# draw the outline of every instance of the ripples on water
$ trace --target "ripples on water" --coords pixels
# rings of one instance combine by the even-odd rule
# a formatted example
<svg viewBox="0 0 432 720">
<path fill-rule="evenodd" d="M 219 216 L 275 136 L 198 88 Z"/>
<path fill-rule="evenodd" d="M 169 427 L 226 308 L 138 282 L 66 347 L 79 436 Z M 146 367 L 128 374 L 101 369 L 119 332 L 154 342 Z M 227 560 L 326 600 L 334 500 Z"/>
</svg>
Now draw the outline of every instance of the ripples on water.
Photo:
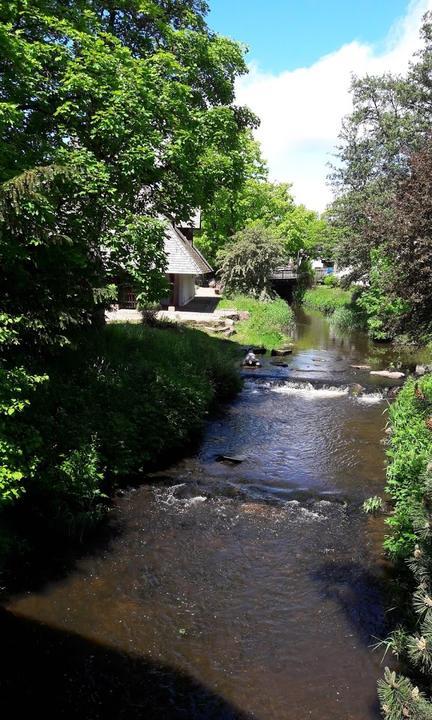
<svg viewBox="0 0 432 720">
<path fill-rule="evenodd" d="M 316 331 L 312 339 L 305 339 L 311 328 L 299 329 L 299 350 L 286 371 L 268 365 L 247 383 L 243 392 L 222 417 L 211 421 L 199 454 L 152 478 L 150 485 L 132 489 L 118 500 L 114 522 L 118 532 L 107 550 L 80 559 L 74 572 L 37 592 L 12 599 L 8 609 L 17 617 L 44 624 L 63 634 L 93 645 L 68 647 L 66 670 L 57 681 L 65 708 L 78 706 L 82 718 L 238 719 L 279 720 L 371 720 L 377 718 L 376 681 L 381 672 L 378 658 L 370 651 L 371 638 L 385 633 L 382 596 L 381 521 L 364 517 L 359 509 L 365 497 L 382 492 L 384 473 L 385 390 L 375 382 L 364 395 L 353 396 L 352 383 L 366 381 L 366 374 L 352 372 L 350 365 L 364 358 L 364 348 L 352 341 L 333 342 L 326 321 L 315 319 Z M 56 662 L 56 639 L 43 650 L 41 662 Z M 217 461 L 220 455 L 242 455 L 245 461 L 232 464 Z"/>
</svg>

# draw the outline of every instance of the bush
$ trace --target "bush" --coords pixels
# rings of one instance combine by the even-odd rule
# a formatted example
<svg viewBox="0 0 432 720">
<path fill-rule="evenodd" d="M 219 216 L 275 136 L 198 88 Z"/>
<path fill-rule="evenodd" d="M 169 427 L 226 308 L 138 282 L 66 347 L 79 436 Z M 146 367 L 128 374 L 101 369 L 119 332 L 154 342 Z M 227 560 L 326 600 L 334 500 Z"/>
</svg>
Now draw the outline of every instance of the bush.
<svg viewBox="0 0 432 720">
<path fill-rule="evenodd" d="M 368 331 L 371 339 L 382 341 L 388 341 L 394 338 L 402 317 L 409 311 L 408 303 L 397 297 L 386 288 L 392 286 L 393 269 L 388 259 L 378 250 L 372 250 L 371 254 L 370 285 L 357 297 L 357 304 L 365 313 Z"/>
<path fill-rule="evenodd" d="M 331 316 L 331 324 L 335 327 L 343 332 L 347 332 L 355 330 L 366 330 L 366 321 L 363 312 L 354 304 L 338 307 Z"/>
<path fill-rule="evenodd" d="M 413 518 L 424 492 L 424 473 L 428 463 L 432 456 L 432 432 L 427 422 L 432 414 L 432 376 L 428 375 L 416 381 L 412 379 L 406 383 L 389 409 L 390 421 L 392 430 L 388 452 L 389 462 L 387 473 L 387 490 L 394 503 L 394 512 L 387 522 L 392 530 L 392 534 L 386 538 L 385 547 L 393 556 L 406 557 L 414 547 L 416 536 L 413 526 Z"/>
<path fill-rule="evenodd" d="M 411 380 L 406 383 L 389 411 L 392 431 L 390 444 L 387 489 L 394 503 L 394 513 L 388 522 L 393 532 L 385 541 L 385 547 L 395 557 L 405 559 L 410 572 L 408 577 L 405 564 L 397 564 L 398 610 L 403 622 L 382 644 L 392 651 L 405 671 L 409 670 L 415 680 L 415 686 L 408 677 L 398 676 L 386 669 L 384 679 L 379 682 L 379 694 L 384 716 L 396 720 L 402 717 L 409 717 L 415 720 L 425 720 L 432 717 L 432 705 L 430 701 L 430 685 L 432 666 L 432 587 L 431 583 L 432 549 L 432 376 L 428 375 L 417 381 Z"/>
<path fill-rule="evenodd" d="M 364 501 L 362 507 L 364 514 L 377 514 L 381 512 L 384 507 L 382 498 L 379 496 L 373 496 Z"/>
<path fill-rule="evenodd" d="M 220 264 L 220 274 L 222 283 L 227 293 L 244 293 L 252 297 L 264 299 L 272 296 L 271 281 L 271 274 L 283 261 L 283 254 L 281 241 L 277 240 L 262 224 L 256 224 L 236 233 L 228 245 L 219 251 L 217 257 Z"/>
<path fill-rule="evenodd" d="M 81 536 L 84 529 L 100 518 L 104 503 L 103 488 L 118 478 L 136 476 L 184 451 L 201 431 L 210 409 L 219 400 L 228 399 L 240 388 L 241 382 L 233 362 L 237 354 L 234 346 L 209 337 L 200 331 L 175 327 L 167 329 L 117 324 L 83 336 L 75 348 L 63 349 L 60 362 L 52 361 L 48 370 L 49 380 L 40 384 L 33 393 L 32 402 L 23 409 L 10 432 L 15 440 L 22 467 L 19 484 L 26 492 L 26 505 L 37 508 L 37 512 L 58 529 Z M 37 434 L 37 443 L 27 445 L 25 439 Z M 25 440 L 19 445 L 19 437 Z"/>
<path fill-rule="evenodd" d="M 332 274 L 329 274 L 324 276 L 323 281 L 322 281 L 324 286 L 329 287 L 338 287 L 339 283 L 339 282 L 336 276 Z"/>
</svg>

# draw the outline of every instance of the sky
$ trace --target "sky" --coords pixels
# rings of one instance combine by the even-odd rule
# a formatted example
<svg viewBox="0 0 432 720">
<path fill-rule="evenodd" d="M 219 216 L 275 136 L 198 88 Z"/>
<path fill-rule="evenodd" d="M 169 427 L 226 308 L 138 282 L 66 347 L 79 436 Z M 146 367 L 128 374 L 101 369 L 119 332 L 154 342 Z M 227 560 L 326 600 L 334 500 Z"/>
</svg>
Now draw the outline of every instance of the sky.
<svg viewBox="0 0 432 720">
<path fill-rule="evenodd" d="M 326 179 L 343 117 L 350 112 L 351 104 L 349 89 L 352 76 L 387 72 L 404 73 L 412 55 L 420 45 L 419 32 L 423 13 L 432 9 L 432 0 L 210 0 L 211 10 L 207 21 L 212 29 L 242 42 L 248 47 L 247 60 L 250 72 L 236 83 L 237 102 L 248 105 L 260 118 L 261 124 L 255 135 L 262 145 L 263 153 L 268 162 L 272 181 L 292 181 L 295 200 L 321 212 L 332 199 Z"/>
</svg>

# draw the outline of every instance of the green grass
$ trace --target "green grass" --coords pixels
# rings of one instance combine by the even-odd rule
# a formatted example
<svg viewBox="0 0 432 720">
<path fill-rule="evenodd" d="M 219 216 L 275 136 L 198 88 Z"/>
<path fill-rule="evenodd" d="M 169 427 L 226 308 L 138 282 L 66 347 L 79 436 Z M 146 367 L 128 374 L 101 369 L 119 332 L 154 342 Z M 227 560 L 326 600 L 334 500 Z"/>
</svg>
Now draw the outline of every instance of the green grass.
<svg viewBox="0 0 432 720">
<path fill-rule="evenodd" d="M 411 379 L 407 381 L 394 402 L 390 407 L 389 414 L 392 433 L 388 452 L 389 462 L 387 473 L 387 491 L 394 502 L 394 512 L 388 521 L 393 533 L 386 539 L 385 546 L 392 555 L 405 557 L 412 551 L 416 538 L 413 526 L 413 520 L 418 504 L 424 493 L 424 479 L 423 475 L 428 464 L 432 459 L 432 433 L 425 421 L 432 416 L 432 375 L 427 375 L 417 380 Z"/>
<path fill-rule="evenodd" d="M 308 308 L 319 311 L 325 314 L 331 314 L 337 310 L 351 303 L 352 292 L 337 287 L 317 286 L 306 291 L 303 301 L 304 305 Z"/>
<path fill-rule="evenodd" d="M 331 315 L 330 319 L 332 326 L 343 332 L 349 332 L 355 330 L 366 330 L 366 320 L 363 311 L 354 303 L 347 305 L 338 306 Z"/>
<path fill-rule="evenodd" d="M 267 301 L 260 301 L 245 295 L 237 295 L 222 299 L 219 305 L 219 309 L 234 309 L 240 311 L 247 311 L 251 314 L 249 319 L 238 322 L 235 326 L 236 334 L 233 339 L 240 344 L 249 345 L 264 346 L 269 350 L 279 348 L 291 340 L 291 336 L 294 320 L 292 309 L 285 301 L 279 298 Z"/>
</svg>

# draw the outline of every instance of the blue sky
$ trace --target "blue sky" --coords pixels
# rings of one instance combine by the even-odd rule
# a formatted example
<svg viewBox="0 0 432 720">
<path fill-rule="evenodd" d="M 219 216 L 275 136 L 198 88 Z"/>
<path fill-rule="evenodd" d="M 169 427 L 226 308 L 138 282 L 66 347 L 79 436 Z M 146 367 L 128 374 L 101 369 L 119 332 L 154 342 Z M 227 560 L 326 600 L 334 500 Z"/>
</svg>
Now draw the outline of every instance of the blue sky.
<svg viewBox="0 0 432 720">
<path fill-rule="evenodd" d="M 322 56 L 353 40 L 379 45 L 386 36 L 391 25 L 406 12 L 408 4 L 406 0 L 324 0 L 210 0 L 209 25 L 216 31 L 245 43 L 249 46 L 248 60 L 257 61 L 263 70 L 274 72 L 293 69 L 310 64 Z"/>
<path fill-rule="evenodd" d="M 321 212 L 331 200 L 331 192 L 326 180 L 343 118 L 351 109 L 350 83 L 353 75 L 378 74 L 386 72 L 404 73 L 413 54 L 420 47 L 419 32 L 423 13 L 432 9 L 432 0 L 208 0 L 211 7 L 208 22 L 213 30 L 248 44 L 249 74 L 237 82 L 237 102 L 249 106 L 262 121 L 256 135 L 262 145 L 264 157 L 268 160 L 271 180 L 292 182 L 295 200 Z"/>
</svg>

